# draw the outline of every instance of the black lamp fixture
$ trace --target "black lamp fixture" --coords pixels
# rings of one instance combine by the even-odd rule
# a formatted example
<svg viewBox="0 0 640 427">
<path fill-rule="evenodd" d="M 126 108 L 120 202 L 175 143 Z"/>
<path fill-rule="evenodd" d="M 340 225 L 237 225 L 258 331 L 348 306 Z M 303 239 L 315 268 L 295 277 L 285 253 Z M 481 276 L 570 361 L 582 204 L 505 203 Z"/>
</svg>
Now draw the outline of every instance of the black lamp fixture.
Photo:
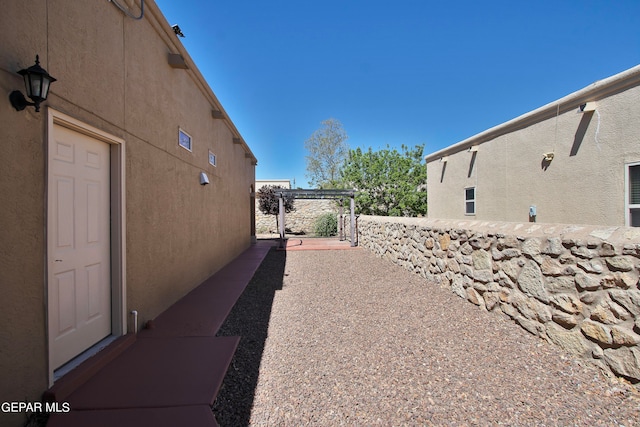
<svg viewBox="0 0 640 427">
<path fill-rule="evenodd" d="M 35 65 L 17 72 L 23 76 L 27 95 L 33 102 L 28 102 L 22 92 L 18 91 L 13 91 L 10 95 L 10 100 L 13 107 L 18 111 L 24 110 L 27 106 L 34 106 L 36 112 L 40 112 L 40 103 L 46 100 L 48 95 L 50 84 L 57 80 L 49 75 L 47 71 L 40 66 L 39 57 L 40 56 L 36 55 Z"/>
</svg>

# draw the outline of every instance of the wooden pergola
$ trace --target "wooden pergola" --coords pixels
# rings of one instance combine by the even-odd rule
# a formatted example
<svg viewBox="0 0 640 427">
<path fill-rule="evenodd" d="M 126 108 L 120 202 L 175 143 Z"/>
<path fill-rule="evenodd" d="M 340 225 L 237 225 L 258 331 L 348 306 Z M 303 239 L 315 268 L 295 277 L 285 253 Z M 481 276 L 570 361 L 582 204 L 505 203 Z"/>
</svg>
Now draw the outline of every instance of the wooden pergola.
<svg viewBox="0 0 640 427">
<path fill-rule="evenodd" d="M 279 225 L 280 247 L 284 247 L 285 233 L 285 220 L 284 197 L 286 195 L 301 199 L 326 199 L 341 200 L 347 197 L 350 199 L 350 229 L 351 247 L 356 246 L 355 239 L 355 190 L 351 189 L 276 189 L 279 196 Z M 342 215 L 342 206 L 340 206 L 340 215 Z M 342 237 L 342 228 L 341 235 Z"/>
</svg>

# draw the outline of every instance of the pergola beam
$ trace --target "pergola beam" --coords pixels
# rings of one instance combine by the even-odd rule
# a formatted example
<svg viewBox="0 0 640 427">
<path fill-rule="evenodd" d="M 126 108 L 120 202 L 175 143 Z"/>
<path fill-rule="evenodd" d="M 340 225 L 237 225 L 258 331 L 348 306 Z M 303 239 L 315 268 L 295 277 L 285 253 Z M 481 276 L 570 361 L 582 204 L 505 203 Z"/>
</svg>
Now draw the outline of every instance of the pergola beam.
<svg viewBox="0 0 640 427">
<path fill-rule="evenodd" d="M 355 190 L 349 189 L 278 189 L 278 191 L 284 194 L 293 196 L 294 198 L 307 199 L 338 199 L 346 197 L 351 197 L 355 196 Z"/>
<path fill-rule="evenodd" d="M 350 227 L 351 247 L 355 247 L 355 190 L 341 189 L 278 189 L 277 192 L 279 196 L 279 212 L 278 214 L 280 219 L 279 224 L 280 248 L 284 248 L 285 232 L 285 219 L 284 196 L 289 195 L 295 198 L 308 199 L 342 199 L 346 197 L 350 197 Z M 342 228 L 340 232 L 342 237 Z"/>
</svg>

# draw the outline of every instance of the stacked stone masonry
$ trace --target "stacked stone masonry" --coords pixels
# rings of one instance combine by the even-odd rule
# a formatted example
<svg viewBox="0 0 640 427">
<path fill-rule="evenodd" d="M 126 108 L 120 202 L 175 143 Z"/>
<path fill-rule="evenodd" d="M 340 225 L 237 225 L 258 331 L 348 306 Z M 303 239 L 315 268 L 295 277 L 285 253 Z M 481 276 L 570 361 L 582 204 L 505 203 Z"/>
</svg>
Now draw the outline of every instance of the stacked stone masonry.
<svg viewBox="0 0 640 427">
<path fill-rule="evenodd" d="M 576 355 L 594 360 L 604 368 L 635 383 L 640 382 L 640 229 L 633 228 L 523 223 L 511 223 L 361 216 L 358 222 L 359 244 L 372 252 L 422 276 L 429 282 L 445 287 L 484 310 L 503 313 L 529 332 L 557 345 Z"/>
<path fill-rule="evenodd" d="M 325 213 L 337 213 L 338 209 L 335 201 L 327 199 L 296 199 L 294 203 L 295 211 L 289 213 L 285 215 L 285 227 L 293 233 L 308 234 L 313 234 L 315 223 L 318 217 Z M 258 208 L 256 202 L 256 231 L 258 234 L 267 233 L 278 233 L 275 215 L 264 215 Z"/>
</svg>

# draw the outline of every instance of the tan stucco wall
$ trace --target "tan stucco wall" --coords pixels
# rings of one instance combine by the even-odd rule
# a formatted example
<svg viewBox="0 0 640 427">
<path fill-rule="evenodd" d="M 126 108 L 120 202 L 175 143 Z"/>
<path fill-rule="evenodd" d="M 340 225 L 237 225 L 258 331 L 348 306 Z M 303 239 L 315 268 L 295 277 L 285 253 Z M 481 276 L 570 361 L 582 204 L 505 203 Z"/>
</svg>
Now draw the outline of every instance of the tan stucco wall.
<svg viewBox="0 0 640 427">
<path fill-rule="evenodd" d="M 3 5 L 3 12 L 0 16 L 0 90 L 3 95 L 0 104 L 0 158 L 2 162 L 0 173 L 0 272 L 0 375 L 0 402 L 30 398 L 39 398 L 39 392 L 47 385 L 45 305 L 45 295 L 43 286 L 45 241 L 43 233 L 44 215 L 44 140 L 45 124 L 39 114 L 34 113 L 32 108 L 18 119 L 8 100 L 8 94 L 15 89 L 20 89 L 24 92 L 22 80 L 14 71 L 32 64 L 36 53 L 32 47 L 46 45 L 46 35 L 41 32 L 29 32 L 22 28 L 39 28 L 45 20 L 44 1 L 35 1 L 32 7 L 26 8 L 19 2 L 9 2 Z M 0 425 L 16 425 L 23 419 L 23 415 L 0 414 Z M 23 16 L 19 23 L 9 18 L 20 11 Z M 18 33 L 26 37 L 20 40 Z"/>
<path fill-rule="evenodd" d="M 546 117 L 530 122 L 528 117 L 513 120 L 505 132 L 497 131 L 487 139 L 482 134 L 464 141 L 459 150 L 440 150 L 448 161 L 442 162 L 438 153 L 427 156 L 429 218 L 469 219 L 525 222 L 529 220 L 529 205 L 537 206 L 537 222 L 625 226 L 625 164 L 640 161 L 640 129 L 637 119 L 640 115 L 640 79 L 636 78 L 635 86 L 603 96 L 597 96 L 603 89 L 589 93 L 589 88 L 548 105 Z M 476 186 L 476 216 L 466 216 L 464 212 L 464 188 Z M 594 113 L 578 113 L 578 107 L 585 100 L 596 101 L 597 109 Z M 554 152 L 555 156 L 546 169 L 543 164 L 543 153 Z M 472 166 L 473 153 L 468 151 L 468 146 L 477 145 L 478 150 Z M 557 104 L 561 105 L 557 116 Z"/>
<path fill-rule="evenodd" d="M 31 66 L 38 53 L 42 66 L 56 78 L 46 105 L 125 141 L 126 205 L 126 261 L 127 311 L 138 310 L 140 324 L 154 317 L 249 246 L 251 239 L 251 188 L 255 180 L 255 158 L 229 119 L 212 119 L 212 109 L 224 111 L 153 1 L 145 0 L 145 18 L 137 21 L 126 17 L 110 2 L 79 2 L 72 0 L 33 0 L 27 8 L 21 1 L 6 2 L 0 15 L 0 89 L 5 96 L 0 104 L 0 158 L 4 159 L 0 179 L 0 288 L 0 400 L 38 400 L 48 383 L 46 320 L 46 158 L 47 106 L 36 114 L 32 108 L 16 113 L 7 100 L 11 90 L 25 90 L 17 70 Z M 170 68 L 166 58 L 169 52 L 184 56 L 190 70 Z M 179 127 L 193 137 L 192 153 L 177 145 Z M 208 164 L 208 149 L 217 154 L 217 168 Z M 202 187 L 199 182 L 200 171 L 208 173 L 210 184 Z M 123 1 L 135 14 L 140 9 L 131 1 Z"/>
</svg>

